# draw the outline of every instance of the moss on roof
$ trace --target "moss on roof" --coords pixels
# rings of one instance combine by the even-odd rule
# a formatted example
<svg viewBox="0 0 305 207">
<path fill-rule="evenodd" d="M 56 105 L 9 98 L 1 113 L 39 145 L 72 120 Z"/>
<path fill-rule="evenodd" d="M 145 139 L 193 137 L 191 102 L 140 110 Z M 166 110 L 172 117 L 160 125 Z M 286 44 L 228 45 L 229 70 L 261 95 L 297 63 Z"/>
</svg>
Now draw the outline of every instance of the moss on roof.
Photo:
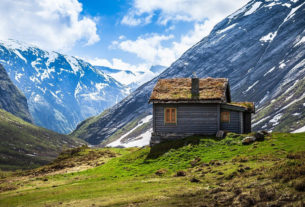
<svg viewBox="0 0 305 207">
<path fill-rule="evenodd" d="M 192 83 L 191 78 L 175 78 L 173 79 L 159 79 L 150 97 L 150 101 L 177 101 L 182 100 L 186 101 L 191 100 L 195 100 L 192 97 L 191 87 Z M 199 97 L 196 97 L 196 100 L 219 100 L 222 102 L 226 102 L 226 91 L 228 87 L 228 79 L 224 78 L 207 78 L 203 79 L 199 79 Z"/>
<path fill-rule="evenodd" d="M 254 113 L 255 111 L 255 107 L 254 102 L 233 102 L 229 104 L 233 105 L 238 106 L 246 108 L 249 112 Z"/>
</svg>

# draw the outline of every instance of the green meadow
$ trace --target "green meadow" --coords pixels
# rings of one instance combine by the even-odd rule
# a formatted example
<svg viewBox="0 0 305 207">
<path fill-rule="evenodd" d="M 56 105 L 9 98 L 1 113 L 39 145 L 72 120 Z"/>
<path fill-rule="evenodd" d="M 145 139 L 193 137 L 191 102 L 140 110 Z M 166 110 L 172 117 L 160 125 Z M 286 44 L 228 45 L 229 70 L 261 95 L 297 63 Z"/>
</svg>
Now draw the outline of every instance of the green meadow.
<svg viewBox="0 0 305 207">
<path fill-rule="evenodd" d="M 260 142 L 255 142 L 249 145 L 242 145 L 241 141 L 246 135 L 230 134 L 224 139 L 218 140 L 213 137 L 191 137 L 177 141 L 162 143 L 153 147 L 120 149 L 116 148 L 108 148 L 92 149 L 85 147 L 64 151 L 56 160 L 49 164 L 32 170 L 0 173 L 0 206 L 118 206 L 248 206 L 255 205 L 260 206 L 285 205 L 300 206 L 305 203 L 305 133 L 273 133 Z"/>
</svg>

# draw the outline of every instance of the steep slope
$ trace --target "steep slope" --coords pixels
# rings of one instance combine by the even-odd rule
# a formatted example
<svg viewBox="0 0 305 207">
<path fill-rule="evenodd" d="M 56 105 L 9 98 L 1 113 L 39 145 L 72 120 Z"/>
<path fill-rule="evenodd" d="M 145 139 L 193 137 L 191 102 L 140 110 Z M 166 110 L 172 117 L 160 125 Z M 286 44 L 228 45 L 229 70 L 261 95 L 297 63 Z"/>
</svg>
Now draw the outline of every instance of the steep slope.
<svg viewBox="0 0 305 207">
<path fill-rule="evenodd" d="M 85 120 L 77 128 L 75 134 L 91 143 L 97 144 L 107 139 L 111 139 L 119 130 L 121 134 L 128 133 L 128 129 L 123 132 L 127 124 L 151 114 L 152 109 L 148 102 L 150 94 L 157 80 L 161 78 L 184 77 L 190 77 L 194 71 L 198 77 L 224 77 L 229 78 L 233 101 L 252 101 L 256 103 L 257 113 L 254 118 L 254 130 L 261 129 L 280 131 L 291 131 L 304 126 L 305 122 L 304 104 L 305 98 L 303 90 L 305 73 L 305 20 L 304 16 L 305 10 L 305 0 L 294 1 L 285 0 L 271 1 L 265 1 L 253 0 L 236 12 L 226 18 L 215 26 L 211 33 L 187 51 L 167 69 L 157 77 L 143 85 L 118 104 L 89 124 Z M 286 125 L 285 128 L 281 127 L 280 122 Z M 291 113 L 296 115 L 291 118 Z"/>
<path fill-rule="evenodd" d="M 66 135 L 59 134 L 49 130 L 35 126 L 1 109 L 0 110 L 0 169 L 11 170 L 33 168 L 47 163 L 56 158 L 61 151 L 65 149 L 78 146 L 84 143 L 83 141 Z"/>
<path fill-rule="evenodd" d="M 93 68 L 89 63 L 77 58 L 68 56 L 55 52 L 44 51 L 36 47 L 12 40 L 0 41 L 0 61 L 7 71 L 11 79 L 14 83 L 25 95 L 28 101 L 30 111 L 36 124 L 55 131 L 63 133 L 68 133 L 72 131 L 80 121 L 91 116 L 97 115 L 105 109 L 112 106 L 126 96 L 125 88 L 119 83 L 109 76 L 104 73 Z"/>
<path fill-rule="evenodd" d="M 32 122 L 32 118 L 29 112 L 27 101 L 25 97 L 12 82 L 8 76 L 7 72 L 6 71 L 0 63 L 0 108 L 5 110 L 21 118 L 26 121 L 31 122 Z"/>
</svg>

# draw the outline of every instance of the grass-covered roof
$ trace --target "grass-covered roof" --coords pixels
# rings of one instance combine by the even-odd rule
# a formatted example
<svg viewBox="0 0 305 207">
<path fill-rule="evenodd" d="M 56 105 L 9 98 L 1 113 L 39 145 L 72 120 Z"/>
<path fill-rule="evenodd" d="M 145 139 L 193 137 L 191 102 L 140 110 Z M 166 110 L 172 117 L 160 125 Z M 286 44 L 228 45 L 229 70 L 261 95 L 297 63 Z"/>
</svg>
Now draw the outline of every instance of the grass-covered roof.
<svg viewBox="0 0 305 207">
<path fill-rule="evenodd" d="M 228 79 L 224 78 L 211 78 L 199 79 L 199 96 L 194 97 L 192 93 L 192 78 L 175 78 L 173 79 L 160 79 L 154 88 L 150 98 L 150 102 L 167 101 L 201 101 L 216 100 L 220 102 L 226 102 L 229 97 L 225 97 L 230 93 L 227 92 L 228 88 Z"/>
</svg>

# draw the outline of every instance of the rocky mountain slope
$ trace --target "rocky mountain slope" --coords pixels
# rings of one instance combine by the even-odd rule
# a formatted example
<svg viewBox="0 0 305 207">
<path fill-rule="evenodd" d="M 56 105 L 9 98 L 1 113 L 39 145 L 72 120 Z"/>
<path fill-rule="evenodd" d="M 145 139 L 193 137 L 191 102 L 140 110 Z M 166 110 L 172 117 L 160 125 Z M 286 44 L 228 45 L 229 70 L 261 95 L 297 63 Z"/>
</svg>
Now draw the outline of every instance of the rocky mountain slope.
<svg viewBox="0 0 305 207">
<path fill-rule="evenodd" d="M 44 51 L 36 47 L 12 40 L 0 41 L 0 63 L 4 66 L 15 85 L 24 93 L 27 98 L 30 112 L 36 124 L 55 131 L 63 133 L 69 133 L 74 129 L 79 122 L 91 116 L 97 115 L 105 109 L 110 107 L 121 100 L 127 93 L 123 85 L 101 71 L 97 70 L 87 62 L 77 58 L 68 56 L 55 52 Z"/>
<path fill-rule="evenodd" d="M 36 167 L 47 163 L 56 158 L 61 151 L 68 148 L 76 147 L 85 143 L 85 141 L 65 135 L 59 134 L 49 130 L 35 126 L 17 117 L 10 113 L 0 109 L 0 169 L 4 170 L 27 169 Z"/>
<path fill-rule="evenodd" d="M 0 108 L 5 110 L 21 118 L 26 121 L 31 122 L 32 122 L 32 118 L 29 112 L 29 111 L 26 98 L 18 89 L 12 82 L 3 66 L 0 63 Z"/>
<path fill-rule="evenodd" d="M 161 78 L 184 77 L 190 77 L 194 71 L 198 77 L 224 77 L 229 78 L 233 101 L 252 101 L 256 103 L 257 112 L 254 117 L 254 130 L 263 129 L 277 131 L 293 131 L 305 126 L 305 96 L 304 92 L 305 72 L 305 0 L 283 0 L 269 1 L 252 0 L 246 5 L 216 25 L 210 34 L 187 51 L 159 76 L 144 84 L 122 101 L 96 118 L 94 122 L 88 120 L 81 123 L 74 132 L 77 136 L 94 144 L 100 143 L 107 139 L 112 139 L 117 133 L 126 134 L 130 128 L 125 126 L 150 114 L 153 108 L 148 103 L 149 96 L 157 80 Z"/>
</svg>

